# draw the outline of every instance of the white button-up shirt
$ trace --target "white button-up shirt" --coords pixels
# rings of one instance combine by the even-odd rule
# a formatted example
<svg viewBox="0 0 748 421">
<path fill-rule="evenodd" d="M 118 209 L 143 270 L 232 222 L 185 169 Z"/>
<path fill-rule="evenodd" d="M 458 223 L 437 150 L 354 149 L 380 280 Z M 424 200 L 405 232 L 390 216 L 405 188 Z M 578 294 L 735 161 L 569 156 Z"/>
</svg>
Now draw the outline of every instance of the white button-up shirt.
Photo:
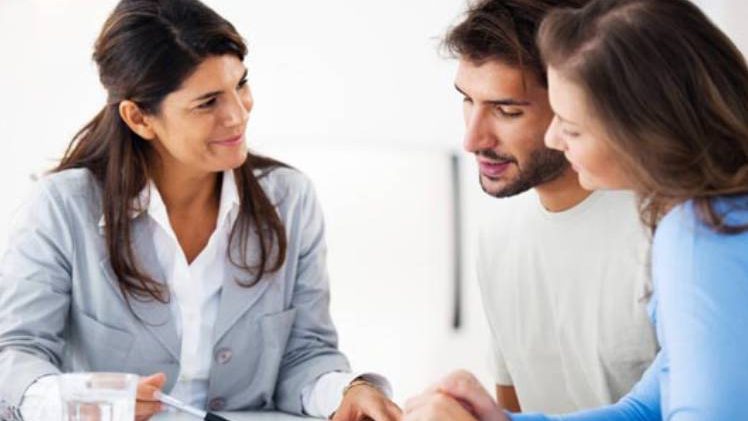
<svg viewBox="0 0 748 421">
<path fill-rule="evenodd" d="M 152 180 L 138 198 L 142 211 L 149 215 L 158 260 L 172 294 L 170 304 L 181 340 L 180 373 L 171 395 L 193 406 L 205 409 L 207 402 L 208 380 L 213 354 L 211 337 L 218 313 L 221 286 L 231 263 L 227 253 L 230 233 L 239 212 L 240 202 L 233 171 L 224 171 L 223 176 L 219 209 L 216 227 L 205 247 L 192 262 L 188 263 L 170 223 L 166 207 Z M 322 376 L 313 384 L 303 390 L 302 399 L 304 410 L 308 415 L 326 417 L 336 409 L 341 400 L 343 388 L 355 378 L 362 377 L 380 387 L 386 394 L 391 395 L 391 387 L 384 377 L 371 373 L 346 373 L 332 372 Z M 26 421 L 46 420 L 61 412 L 55 376 L 46 376 L 31 385 L 24 395 L 21 411 Z"/>
<path fill-rule="evenodd" d="M 179 377 L 171 394 L 189 404 L 204 408 L 207 398 L 208 380 L 212 357 L 212 342 L 204 338 L 211 338 L 218 312 L 221 285 L 229 264 L 227 250 L 229 237 L 233 224 L 237 217 L 240 203 L 232 171 L 226 171 L 223 177 L 219 210 L 215 229 L 205 247 L 192 262 L 188 263 L 170 223 L 165 205 L 155 185 L 151 181 L 148 191 L 150 192 L 147 211 L 152 220 L 155 250 L 172 295 L 171 308 L 181 340 L 180 371 Z"/>
</svg>

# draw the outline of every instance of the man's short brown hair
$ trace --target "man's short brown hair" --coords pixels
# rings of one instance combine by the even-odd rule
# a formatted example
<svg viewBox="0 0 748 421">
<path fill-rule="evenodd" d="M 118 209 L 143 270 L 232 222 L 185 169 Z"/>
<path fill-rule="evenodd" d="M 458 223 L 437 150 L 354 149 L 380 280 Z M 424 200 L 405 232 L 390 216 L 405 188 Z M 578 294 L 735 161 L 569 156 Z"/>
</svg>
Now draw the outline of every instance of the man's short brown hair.
<svg viewBox="0 0 748 421">
<path fill-rule="evenodd" d="M 480 63 L 492 60 L 499 60 L 507 64 L 518 66 L 535 74 L 544 86 L 547 86 L 546 72 L 535 42 L 537 31 L 543 19 L 554 8 L 575 8 L 583 6 L 589 0 L 481 0 L 470 7 L 463 21 L 449 31 L 442 44 L 450 54 L 458 58 Z"/>
</svg>

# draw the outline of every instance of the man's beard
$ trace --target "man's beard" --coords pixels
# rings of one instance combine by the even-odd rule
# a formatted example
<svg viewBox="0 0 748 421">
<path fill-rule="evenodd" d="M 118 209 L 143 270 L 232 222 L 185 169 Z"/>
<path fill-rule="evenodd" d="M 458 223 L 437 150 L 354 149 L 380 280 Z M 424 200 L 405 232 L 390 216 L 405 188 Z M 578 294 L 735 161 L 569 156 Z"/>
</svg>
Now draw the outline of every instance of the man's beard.
<svg viewBox="0 0 748 421">
<path fill-rule="evenodd" d="M 570 165 L 561 151 L 545 148 L 541 148 L 532 152 L 529 158 L 522 168 L 519 168 L 519 173 L 513 180 L 509 180 L 507 184 L 498 191 L 491 191 L 487 189 L 482 180 L 480 182 L 481 186 L 486 193 L 497 198 L 502 198 L 514 196 L 540 185 L 556 179 L 561 176 Z M 477 153 L 479 155 L 497 161 L 506 161 L 513 162 L 516 166 L 517 162 L 514 157 L 498 155 L 494 150 L 484 150 Z"/>
</svg>

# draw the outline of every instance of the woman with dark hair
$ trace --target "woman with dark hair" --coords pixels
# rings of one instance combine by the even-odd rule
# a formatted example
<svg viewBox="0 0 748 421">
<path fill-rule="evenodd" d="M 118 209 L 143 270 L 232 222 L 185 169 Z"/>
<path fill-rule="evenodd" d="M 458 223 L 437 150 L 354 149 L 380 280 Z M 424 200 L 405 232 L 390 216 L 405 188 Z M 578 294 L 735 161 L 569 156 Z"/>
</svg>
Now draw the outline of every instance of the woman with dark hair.
<svg viewBox="0 0 748 421">
<path fill-rule="evenodd" d="M 630 393 L 613 406 L 569 415 L 505 414 L 469 373 L 457 372 L 426 393 L 408 402 L 404 419 L 410 421 L 437 420 L 618 421 L 689 421 L 748 420 L 748 293 L 748 67 L 739 49 L 688 0 L 595 0 L 579 10 L 559 10 L 546 17 L 539 34 L 539 46 L 548 70 L 550 101 L 556 116 L 546 135 L 547 146 L 563 151 L 578 173 L 581 184 L 588 189 L 626 189 L 635 191 L 640 199 L 641 216 L 653 231 L 652 272 L 655 288 L 649 311 L 662 347 L 654 363 Z"/>
<path fill-rule="evenodd" d="M 136 410 L 137 420 L 146 419 L 161 409 L 153 393 L 162 389 L 194 405 L 214 410 L 276 410 L 325 417 L 335 412 L 334 420 L 397 420 L 400 410 L 386 397 L 387 381 L 373 374 L 351 374 L 347 360 L 337 349 L 337 336 L 329 314 L 329 295 L 322 216 L 311 184 L 301 173 L 276 161 L 247 152 L 245 129 L 253 102 L 243 61 L 248 49 L 233 25 L 197 0 L 121 0 L 107 20 L 95 45 L 94 59 L 109 99 L 99 114 L 76 135 L 57 169 L 42 179 L 4 256 L 0 287 L 0 419 L 44 420 L 58 417 L 54 391 L 57 373 L 73 371 L 114 371 L 140 374 Z"/>
</svg>

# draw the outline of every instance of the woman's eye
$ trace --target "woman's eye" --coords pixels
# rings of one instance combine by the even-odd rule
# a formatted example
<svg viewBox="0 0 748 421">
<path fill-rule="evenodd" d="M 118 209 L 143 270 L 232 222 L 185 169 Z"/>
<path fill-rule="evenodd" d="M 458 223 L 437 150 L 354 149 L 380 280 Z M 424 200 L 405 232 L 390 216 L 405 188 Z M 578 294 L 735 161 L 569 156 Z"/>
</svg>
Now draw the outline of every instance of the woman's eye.
<svg viewBox="0 0 748 421">
<path fill-rule="evenodd" d="M 247 84 L 248 80 L 245 78 L 246 79 L 242 79 L 237 86 L 237 89 L 241 89 L 245 87 Z"/>
<path fill-rule="evenodd" d="M 207 101 L 200 104 L 199 104 L 197 108 L 201 109 L 205 109 L 210 108 L 216 103 L 216 98 L 214 97 Z"/>
<path fill-rule="evenodd" d="M 575 132 L 567 130 L 562 130 L 562 133 L 566 136 L 574 138 L 579 137 L 580 134 L 577 132 Z"/>
</svg>

